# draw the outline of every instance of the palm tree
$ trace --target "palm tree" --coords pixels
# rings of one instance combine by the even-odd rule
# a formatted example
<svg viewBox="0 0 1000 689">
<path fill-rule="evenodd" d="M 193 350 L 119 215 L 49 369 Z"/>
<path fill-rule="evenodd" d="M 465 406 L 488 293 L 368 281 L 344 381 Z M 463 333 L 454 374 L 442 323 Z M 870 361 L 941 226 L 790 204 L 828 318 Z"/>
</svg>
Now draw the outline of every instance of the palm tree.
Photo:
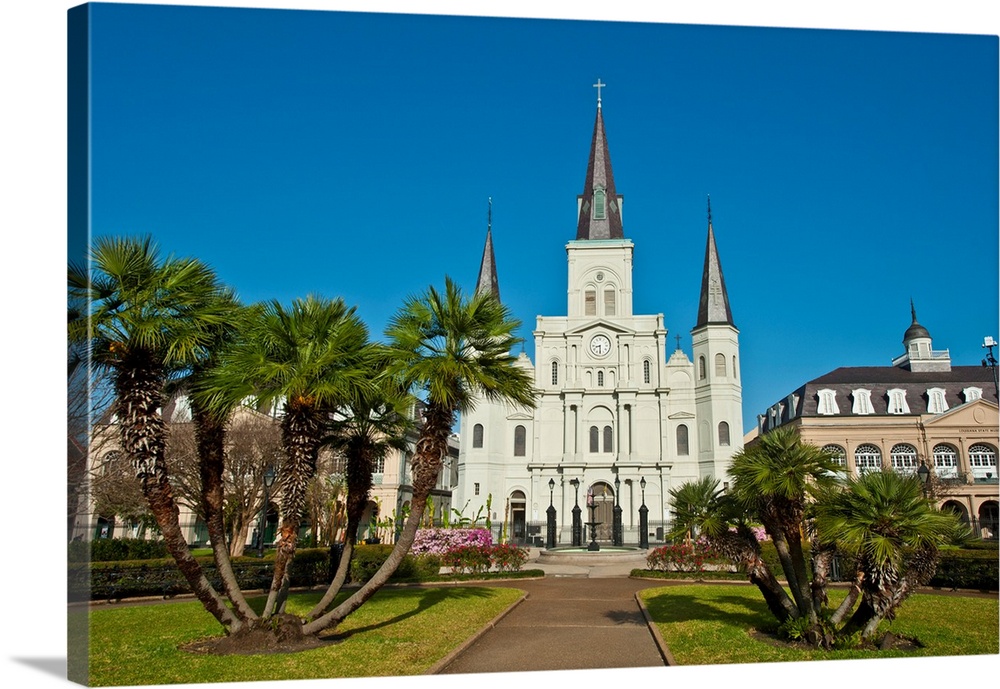
<svg viewBox="0 0 1000 689">
<path fill-rule="evenodd" d="M 330 300 L 311 296 L 293 301 L 289 309 L 275 301 L 260 306 L 254 319 L 239 342 L 220 356 L 218 365 L 206 373 L 196 387 L 194 396 L 209 410 L 222 413 L 251 396 L 262 406 L 280 405 L 282 442 L 286 458 L 278 479 L 281 486 L 281 520 L 273 578 L 262 618 L 267 619 L 281 608 L 281 592 L 286 589 L 288 568 L 295 551 L 309 483 L 315 474 L 318 453 L 331 415 L 347 401 L 370 395 L 378 351 L 369 343 L 367 329 L 355 312 L 340 299 Z"/>
<path fill-rule="evenodd" d="M 89 267 L 70 265 L 68 274 L 70 304 L 78 305 L 70 311 L 69 341 L 86 346 L 92 365 L 109 373 L 114 394 L 113 411 L 118 420 L 121 450 L 130 458 L 143 494 L 158 524 L 167 547 L 199 600 L 229 630 L 239 629 L 244 622 L 231 611 L 206 578 L 200 566 L 192 556 L 181 531 L 164 455 L 167 433 L 160 411 L 167 381 L 190 371 L 206 354 L 218 335 L 218 330 L 231 318 L 233 303 L 209 267 L 196 259 L 161 258 L 151 238 L 100 238 L 93 243 Z"/>
<path fill-rule="evenodd" d="M 727 527 L 720 503 L 725 493 L 719 487 L 719 480 L 711 476 L 706 476 L 696 481 L 689 481 L 669 491 L 673 508 L 673 527 L 669 536 L 674 539 L 682 538 L 691 539 L 697 531 L 702 530 L 712 534 L 717 533 Z"/>
<path fill-rule="evenodd" d="M 372 484 L 372 476 L 376 461 L 383 459 L 393 450 L 402 451 L 407 450 L 407 434 L 413 426 L 409 413 L 415 399 L 398 385 L 398 380 L 387 375 L 377 376 L 372 381 L 376 384 L 364 395 L 340 407 L 331 425 L 331 434 L 323 443 L 344 455 L 346 462 L 346 511 L 347 515 L 346 538 L 338 569 L 324 596 L 306 616 L 307 620 L 313 620 L 325 612 L 346 581 L 362 516 L 369 501 Z"/>
<path fill-rule="evenodd" d="M 755 444 L 739 451 L 733 457 L 730 473 L 734 478 L 732 492 L 733 500 L 762 524 L 774 543 L 800 617 L 808 617 L 812 625 L 818 622 L 802 544 L 807 504 L 811 493 L 834 482 L 837 468 L 830 455 L 814 445 L 802 442 L 795 428 L 785 426 L 762 435 Z"/>
<path fill-rule="evenodd" d="M 939 547 L 961 533 L 962 527 L 955 515 L 937 510 L 923 494 L 919 479 L 886 471 L 867 473 L 858 478 L 849 478 L 841 489 L 828 491 L 815 506 L 815 526 L 819 541 L 836 544 L 837 551 L 857 561 L 862 597 L 861 603 L 841 632 L 847 634 L 860 630 L 864 638 L 872 637 L 883 619 L 893 619 L 896 610 L 915 588 L 926 583 L 935 572 Z"/>
<path fill-rule="evenodd" d="M 373 595 L 389 578 L 410 548 L 425 510 L 427 499 L 437 480 L 447 449 L 447 442 L 458 413 L 471 409 L 477 400 L 502 401 L 525 408 L 534 408 L 535 394 L 529 374 L 517 365 L 510 349 L 520 341 L 513 335 L 519 324 L 493 295 L 479 292 L 467 300 L 452 280 L 447 279 L 443 293 L 430 286 L 424 295 L 409 298 L 391 321 L 386 331 L 389 340 L 390 372 L 405 387 L 424 397 L 426 402 L 412 463 L 413 494 L 410 511 L 396 544 L 382 568 L 360 589 L 340 605 L 302 628 L 307 633 L 334 626 Z"/>
</svg>

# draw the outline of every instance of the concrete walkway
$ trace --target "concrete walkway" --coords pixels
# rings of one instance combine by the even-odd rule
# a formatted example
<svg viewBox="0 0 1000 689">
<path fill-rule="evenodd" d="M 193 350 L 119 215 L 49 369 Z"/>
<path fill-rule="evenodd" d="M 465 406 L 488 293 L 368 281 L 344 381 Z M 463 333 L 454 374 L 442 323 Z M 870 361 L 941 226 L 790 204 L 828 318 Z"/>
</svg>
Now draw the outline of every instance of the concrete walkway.
<svg viewBox="0 0 1000 689">
<path fill-rule="evenodd" d="M 547 573 L 544 579 L 507 581 L 490 584 L 524 590 L 527 597 L 468 644 L 441 662 L 432 672 L 443 674 L 642 667 L 664 667 L 668 656 L 651 629 L 636 598 L 637 591 L 659 584 L 655 582 L 628 579 L 632 568 L 644 566 L 627 557 L 616 563 L 603 563 L 587 566 L 576 564 L 552 564 L 538 561 L 538 552 L 533 550 L 525 569 L 542 569 Z"/>
</svg>

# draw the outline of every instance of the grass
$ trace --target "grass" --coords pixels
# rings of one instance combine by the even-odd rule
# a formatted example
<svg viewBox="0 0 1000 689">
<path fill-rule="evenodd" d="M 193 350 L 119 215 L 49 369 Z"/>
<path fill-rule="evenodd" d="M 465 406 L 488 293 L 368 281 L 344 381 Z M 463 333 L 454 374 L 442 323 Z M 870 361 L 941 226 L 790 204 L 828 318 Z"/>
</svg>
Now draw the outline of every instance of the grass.
<svg viewBox="0 0 1000 689">
<path fill-rule="evenodd" d="M 243 681 L 415 675 L 423 673 L 476 632 L 522 595 L 516 589 L 468 587 L 384 588 L 339 626 L 335 642 L 322 648 L 291 654 L 237 656 L 198 655 L 179 650 L 179 646 L 195 639 L 221 635 L 221 626 L 195 601 L 75 611 L 71 614 L 90 615 L 90 684 L 94 686 Z M 319 594 L 302 594 L 289 597 L 287 612 L 304 615 L 319 598 Z M 254 599 L 255 607 L 262 605 L 262 599 Z"/>
<path fill-rule="evenodd" d="M 773 630 L 776 624 L 757 589 L 749 586 L 690 584 L 648 589 L 640 594 L 677 663 L 681 665 L 694 665 L 876 658 L 997 654 L 1000 636 L 997 599 L 915 594 L 904 603 L 895 621 L 884 627 L 896 635 L 916 638 L 924 647 L 910 651 L 870 651 L 850 649 L 829 651 L 786 648 L 755 639 L 749 633 L 750 629 Z M 845 592 L 833 589 L 830 594 L 832 604 L 841 601 Z"/>
</svg>

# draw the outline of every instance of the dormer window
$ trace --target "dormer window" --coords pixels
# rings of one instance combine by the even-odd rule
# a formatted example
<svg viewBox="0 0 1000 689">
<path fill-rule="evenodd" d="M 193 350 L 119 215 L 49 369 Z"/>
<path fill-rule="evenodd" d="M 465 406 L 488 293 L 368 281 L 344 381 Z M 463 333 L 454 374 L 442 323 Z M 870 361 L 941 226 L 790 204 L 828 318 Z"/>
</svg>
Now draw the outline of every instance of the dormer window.
<svg viewBox="0 0 1000 689">
<path fill-rule="evenodd" d="M 982 389 L 977 387 L 970 387 L 963 390 L 963 395 L 965 398 L 966 402 L 969 402 L 983 398 L 982 397 Z"/>
<path fill-rule="evenodd" d="M 594 191 L 593 220 L 602 220 L 606 218 L 606 194 L 604 189 L 599 188 Z"/>
<path fill-rule="evenodd" d="M 840 413 L 836 398 L 836 392 L 831 389 L 822 389 L 818 391 L 818 402 L 817 413 L 821 415 L 836 415 Z"/>
<path fill-rule="evenodd" d="M 852 391 L 853 402 L 852 413 L 859 415 L 869 415 L 875 413 L 871 401 L 871 391 L 866 389 L 857 389 Z"/>
<path fill-rule="evenodd" d="M 910 412 L 906 399 L 906 391 L 903 389 L 888 389 L 888 398 L 889 402 L 887 410 L 889 414 L 909 414 Z"/>
<path fill-rule="evenodd" d="M 931 388 L 927 390 L 928 402 L 927 409 L 928 413 L 942 413 L 948 409 L 948 406 L 945 395 L 945 390 L 941 388 Z"/>
</svg>

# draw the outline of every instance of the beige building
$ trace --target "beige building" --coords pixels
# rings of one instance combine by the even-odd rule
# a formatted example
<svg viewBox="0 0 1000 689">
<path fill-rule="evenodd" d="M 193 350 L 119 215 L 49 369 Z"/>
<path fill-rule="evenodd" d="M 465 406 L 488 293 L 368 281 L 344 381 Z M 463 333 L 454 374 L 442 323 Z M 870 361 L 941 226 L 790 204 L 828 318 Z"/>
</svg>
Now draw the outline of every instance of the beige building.
<svg viewBox="0 0 1000 689">
<path fill-rule="evenodd" d="M 997 456 L 1000 439 L 995 372 L 984 366 L 952 366 L 948 350 L 933 350 L 930 333 L 918 322 L 911 304 L 912 323 L 903 336 L 904 353 L 893 360 L 891 366 L 838 368 L 803 385 L 759 414 L 756 435 L 787 424 L 797 427 L 803 440 L 836 453 L 845 471 L 851 473 L 885 469 L 910 474 L 918 471 L 922 463 L 931 471 L 926 489 L 942 509 L 956 511 L 982 538 L 997 538 L 998 508 Z"/>
<path fill-rule="evenodd" d="M 156 534 L 141 522 L 119 514 L 99 514 L 95 493 L 105 489 L 101 482 L 116 484 L 106 488 L 115 492 L 113 503 L 125 504 L 143 501 L 137 484 L 129 487 L 129 469 L 118 448 L 118 431 L 115 418 L 111 416 L 95 427 L 90 447 L 88 473 L 91 489 L 78 513 L 72 530 L 74 537 L 89 540 L 93 538 L 153 538 Z M 417 439 L 415 429 L 408 438 L 408 448 L 404 451 L 393 450 L 374 467 L 371 499 L 361 522 L 358 537 L 362 539 L 378 536 L 391 539 L 395 528 L 383 525 L 380 529 L 379 522 L 402 514 L 412 496 L 410 465 Z M 438 523 L 451 513 L 451 487 L 457 476 L 458 440 L 454 435 L 449 441 L 449 451 L 431 497 L 433 502 L 433 520 Z M 227 482 L 244 482 L 239 491 L 260 504 L 263 491 L 261 476 L 262 459 L 230 457 L 227 461 Z M 207 526 L 178 494 L 179 522 L 187 542 L 194 547 L 208 544 Z M 185 398 L 170 400 L 161 412 L 171 428 L 179 428 L 191 423 L 191 411 Z M 273 543 L 279 523 L 280 495 L 275 488 L 268 496 L 268 506 L 264 530 L 264 545 Z M 335 481 L 344 474 L 344 460 L 327 450 L 322 450 L 317 472 Z M 236 411 L 231 428 L 250 420 L 278 425 L 275 414 L 262 413 L 248 407 L 241 407 Z M 259 546 L 258 537 L 260 515 L 259 509 L 246 530 L 246 546 L 248 551 Z M 277 431 L 268 445 L 259 439 L 254 450 L 271 454 L 281 452 Z M 306 514 L 300 532 L 300 538 L 309 537 L 312 527 Z M 242 465 L 248 470 L 242 475 L 230 475 Z M 419 401 L 413 408 L 414 418 L 419 419 L 420 405 Z M 188 481 L 194 478 L 177 475 L 174 480 Z M 336 529 L 338 539 L 343 533 L 342 526 Z"/>
</svg>

